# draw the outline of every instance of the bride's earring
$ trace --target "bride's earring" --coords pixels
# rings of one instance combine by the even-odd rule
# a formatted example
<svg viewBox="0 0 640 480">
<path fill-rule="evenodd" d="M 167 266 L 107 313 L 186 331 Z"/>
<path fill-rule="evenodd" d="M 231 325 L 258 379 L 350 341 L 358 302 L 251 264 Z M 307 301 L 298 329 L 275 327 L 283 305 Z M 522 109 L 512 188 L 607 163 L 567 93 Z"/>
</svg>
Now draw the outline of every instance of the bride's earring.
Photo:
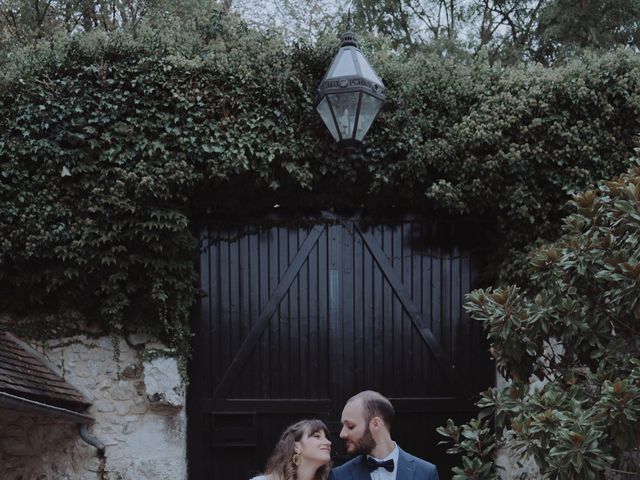
<svg viewBox="0 0 640 480">
<path fill-rule="evenodd" d="M 296 452 L 295 452 L 292 458 L 292 463 L 293 461 L 294 465 L 299 466 L 301 462 L 301 457 L 300 453 Z"/>
</svg>

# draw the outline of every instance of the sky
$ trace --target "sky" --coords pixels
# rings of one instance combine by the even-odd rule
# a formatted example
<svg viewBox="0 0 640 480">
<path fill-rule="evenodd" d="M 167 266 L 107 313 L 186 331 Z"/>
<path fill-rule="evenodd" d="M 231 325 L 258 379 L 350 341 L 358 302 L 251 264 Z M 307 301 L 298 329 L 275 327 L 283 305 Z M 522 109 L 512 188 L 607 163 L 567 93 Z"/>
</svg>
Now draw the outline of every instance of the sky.
<svg viewBox="0 0 640 480">
<path fill-rule="evenodd" d="M 340 29 L 338 23 L 341 13 L 346 12 L 349 7 L 350 0 L 232 0 L 232 9 L 237 12 L 252 25 L 262 29 L 275 29 L 281 32 L 288 41 L 307 36 L 311 41 L 320 32 L 328 30 Z"/>
</svg>

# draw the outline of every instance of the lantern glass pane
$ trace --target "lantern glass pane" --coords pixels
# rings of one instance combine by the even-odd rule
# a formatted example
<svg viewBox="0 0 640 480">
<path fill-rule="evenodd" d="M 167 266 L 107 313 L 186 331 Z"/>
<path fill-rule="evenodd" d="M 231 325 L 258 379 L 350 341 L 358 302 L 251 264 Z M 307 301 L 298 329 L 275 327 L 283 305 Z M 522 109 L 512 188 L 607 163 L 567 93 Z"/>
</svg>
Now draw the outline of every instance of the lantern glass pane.
<svg viewBox="0 0 640 480">
<path fill-rule="evenodd" d="M 335 122 L 333 118 L 327 98 L 326 96 L 316 108 L 322 119 L 325 124 L 336 141 L 339 141 L 340 139 Z"/>
<path fill-rule="evenodd" d="M 364 78 L 379 84 L 382 84 L 382 81 L 374 71 L 367 60 L 362 53 L 358 50 L 356 50 L 357 61 L 361 69 L 361 73 Z"/>
<path fill-rule="evenodd" d="M 335 114 L 338 125 L 338 130 L 342 140 L 353 139 L 356 114 L 360 93 L 356 92 L 348 92 L 350 93 L 335 94 L 329 95 L 330 101 Z"/>
<path fill-rule="evenodd" d="M 362 103 L 355 138 L 360 141 L 362 141 L 382 105 L 382 101 L 368 94 L 363 94 Z"/>
<path fill-rule="evenodd" d="M 336 65 L 331 74 L 331 78 L 345 76 L 352 76 L 357 75 L 357 73 L 350 48 L 344 48 L 339 52 L 339 56 L 335 64 Z"/>
</svg>

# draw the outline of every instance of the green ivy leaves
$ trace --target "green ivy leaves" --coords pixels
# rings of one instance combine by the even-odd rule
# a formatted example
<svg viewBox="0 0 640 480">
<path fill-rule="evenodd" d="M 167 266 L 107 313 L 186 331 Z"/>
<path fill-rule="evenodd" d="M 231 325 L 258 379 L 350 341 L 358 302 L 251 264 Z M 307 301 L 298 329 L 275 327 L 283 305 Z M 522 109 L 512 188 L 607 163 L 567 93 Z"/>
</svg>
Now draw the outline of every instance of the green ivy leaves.
<svg viewBox="0 0 640 480">
<path fill-rule="evenodd" d="M 626 51 L 590 57 L 556 68 L 492 66 L 483 61 L 465 63 L 423 54 L 410 57 L 387 51 L 372 52 L 372 61 L 386 82 L 389 100 L 360 149 L 346 150 L 335 145 L 313 109 L 314 91 L 335 52 L 336 44 L 286 46 L 279 38 L 251 31 L 231 17 L 215 16 L 178 25 L 141 26 L 135 38 L 124 32 L 80 34 L 29 50 L 16 51 L 0 77 L 0 267 L 1 309 L 13 311 L 76 309 L 102 313 L 101 321 L 115 328 L 156 328 L 186 338 L 189 309 L 199 293 L 193 263 L 199 229 L 212 218 L 262 213 L 276 204 L 292 211 L 397 208 L 480 218 L 496 228 L 496 250 L 523 246 L 535 238 L 555 235 L 570 194 L 623 170 L 637 135 L 640 115 L 640 59 Z M 631 283 L 625 272 L 611 271 Z M 161 277 L 162 287 L 151 287 Z"/>
</svg>

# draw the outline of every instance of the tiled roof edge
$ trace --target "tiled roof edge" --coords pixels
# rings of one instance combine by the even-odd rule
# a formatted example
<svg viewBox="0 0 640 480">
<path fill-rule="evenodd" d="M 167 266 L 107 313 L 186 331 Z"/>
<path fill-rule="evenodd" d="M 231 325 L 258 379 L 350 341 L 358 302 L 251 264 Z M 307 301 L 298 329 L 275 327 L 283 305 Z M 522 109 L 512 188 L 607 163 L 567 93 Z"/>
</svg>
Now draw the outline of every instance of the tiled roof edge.
<svg viewBox="0 0 640 480">
<path fill-rule="evenodd" d="M 49 368 L 53 375 L 61 381 L 72 388 L 77 394 L 77 395 L 83 399 L 86 406 L 90 406 L 92 403 L 85 393 L 65 379 L 63 375 L 60 374 L 58 368 L 54 365 L 43 355 L 26 342 L 20 339 L 10 332 L 8 331 L 3 332 L 13 341 L 19 345 L 28 353 L 32 355 L 42 362 L 45 366 Z"/>
</svg>

